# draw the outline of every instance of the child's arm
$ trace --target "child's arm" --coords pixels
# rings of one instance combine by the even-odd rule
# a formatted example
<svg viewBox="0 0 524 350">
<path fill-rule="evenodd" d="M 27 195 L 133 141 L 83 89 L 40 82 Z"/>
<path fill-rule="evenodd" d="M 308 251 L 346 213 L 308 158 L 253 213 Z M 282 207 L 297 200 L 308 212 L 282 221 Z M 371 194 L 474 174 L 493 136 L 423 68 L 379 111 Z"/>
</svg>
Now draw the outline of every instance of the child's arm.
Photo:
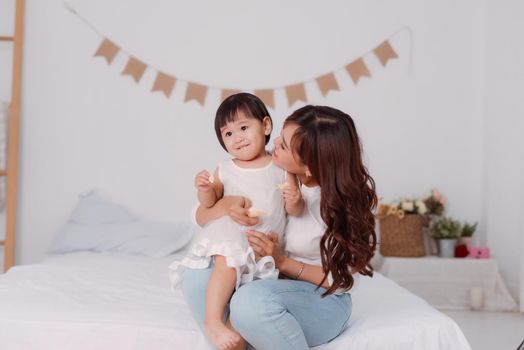
<svg viewBox="0 0 524 350">
<path fill-rule="evenodd" d="M 207 170 L 203 170 L 196 175 L 195 180 L 195 186 L 197 189 L 197 196 L 198 200 L 203 207 L 209 208 L 213 206 L 223 195 L 223 185 L 218 176 L 218 171 L 217 169 L 212 177 Z"/>
<path fill-rule="evenodd" d="M 281 190 L 284 198 L 284 202 L 285 210 L 288 215 L 294 216 L 298 216 L 302 215 L 305 207 L 305 203 L 302 197 L 301 192 L 299 186 L 298 179 L 295 175 L 288 172 L 286 182 L 282 185 Z"/>
</svg>

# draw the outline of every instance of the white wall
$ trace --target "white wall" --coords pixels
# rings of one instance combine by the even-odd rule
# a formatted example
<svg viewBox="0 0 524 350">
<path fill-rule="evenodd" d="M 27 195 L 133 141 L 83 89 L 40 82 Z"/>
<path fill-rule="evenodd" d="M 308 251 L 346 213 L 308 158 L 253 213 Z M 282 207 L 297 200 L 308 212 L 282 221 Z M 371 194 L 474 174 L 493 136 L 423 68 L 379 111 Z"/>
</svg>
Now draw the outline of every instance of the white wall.
<svg viewBox="0 0 524 350">
<path fill-rule="evenodd" d="M 524 132 L 524 73 L 524 42 L 518 38 L 520 33 L 524 33 L 524 5 L 521 1 L 511 0 L 493 2 L 487 1 L 486 49 L 485 112 L 484 142 L 485 161 L 484 168 L 485 180 L 484 216 L 488 234 L 487 243 L 491 250 L 493 257 L 497 259 L 504 279 L 513 295 L 517 297 L 521 281 L 521 274 L 524 269 L 524 260 L 521 261 L 524 231 L 522 219 L 524 210 L 524 174 L 523 170 L 524 148 L 523 136 Z"/>
<path fill-rule="evenodd" d="M 480 242 L 484 243 L 487 226 L 482 219 L 484 192 L 483 100 L 485 32 L 485 7 L 476 1 L 333 1 L 327 6 L 314 1 L 205 1 L 163 1 L 74 1 L 72 5 L 105 35 L 145 62 L 174 75 L 209 85 L 252 88 L 280 86 L 312 78 L 342 66 L 366 52 L 406 24 L 414 33 L 413 66 L 409 75 L 410 40 L 404 31 L 391 40 L 400 57 L 383 69 L 372 56 L 365 57 L 374 77 L 362 80 L 356 88 L 344 72 L 337 74 L 341 91 L 322 98 L 313 83 L 306 86 L 311 103 L 329 105 L 343 109 L 353 116 L 361 133 L 370 169 L 377 182 L 379 194 L 389 200 L 402 196 L 419 196 L 432 187 L 440 188 L 450 199 L 449 213 L 457 218 L 481 222 Z M 126 59 L 121 54 L 110 67 L 100 58 L 92 58 L 102 38 L 75 16 L 65 13 L 62 0 L 27 1 L 27 8 L 24 70 L 19 229 L 17 252 L 17 263 L 31 263 L 42 257 L 50 241 L 73 207 L 78 193 L 94 187 L 105 189 L 115 199 L 150 217 L 163 220 L 184 220 L 195 198 L 191 180 L 198 169 L 214 167 L 218 159 L 226 157 L 215 139 L 212 122 L 218 102 L 218 91 L 211 91 L 204 109 L 194 102 L 183 103 L 184 83 L 177 86 L 171 99 L 167 100 L 160 93 L 150 94 L 153 73 L 148 71 L 139 85 L 120 75 Z M 272 114 L 277 125 L 301 103 L 287 108 L 282 90 L 277 92 L 277 108 Z"/>
<path fill-rule="evenodd" d="M 11 97 L 10 89 L 11 91 L 11 82 L 12 46 L 13 48 L 12 42 L 0 41 L 0 101 L 9 101 Z M 9 36 L 14 34 L 14 10 L 15 0 L 0 0 L 0 36 Z"/>
</svg>

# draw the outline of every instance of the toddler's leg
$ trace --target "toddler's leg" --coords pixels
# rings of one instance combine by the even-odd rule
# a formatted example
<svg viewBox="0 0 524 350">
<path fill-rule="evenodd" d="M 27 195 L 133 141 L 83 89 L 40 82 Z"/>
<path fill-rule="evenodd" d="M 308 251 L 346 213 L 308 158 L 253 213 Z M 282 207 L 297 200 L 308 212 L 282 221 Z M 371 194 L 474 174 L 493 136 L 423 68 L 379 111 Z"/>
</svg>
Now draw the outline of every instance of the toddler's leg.
<svg viewBox="0 0 524 350">
<path fill-rule="evenodd" d="M 221 256 L 215 256 L 215 267 L 210 277 L 206 293 L 206 311 L 204 325 L 205 332 L 210 341 L 220 350 L 233 349 L 237 346 L 241 339 L 240 335 L 227 327 L 224 322 L 223 317 L 225 308 L 228 303 L 230 298 L 234 291 L 236 283 L 236 270 L 227 266 L 225 257 Z"/>
</svg>

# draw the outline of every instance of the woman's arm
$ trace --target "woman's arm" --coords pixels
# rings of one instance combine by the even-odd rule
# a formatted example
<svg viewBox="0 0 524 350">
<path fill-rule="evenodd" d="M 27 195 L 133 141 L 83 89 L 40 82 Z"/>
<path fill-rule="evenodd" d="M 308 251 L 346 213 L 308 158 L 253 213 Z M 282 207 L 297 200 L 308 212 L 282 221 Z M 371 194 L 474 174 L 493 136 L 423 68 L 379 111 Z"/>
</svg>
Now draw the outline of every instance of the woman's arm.
<svg viewBox="0 0 524 350">
<path fill-rule="evenodd" d="M 324 278 L 324 273 L 321 266 L 312 265 L 303 263 L 293 259 L 285 257 L 287 258 L 277 266 L 280 272 L 288 277 L 292 279 L 300 280 L 309 282 L 318 286 Z M 329 283 L 327 277 L 321 286 L 325 288 L 329 288 Z"/>
<path fill-rule="evenodd" d="M 266 235 L 257 231 L 248 231 L 248 240 L 253 249 L 258 256 L 271 256 L 274 258 L 276 266 L 282 274 L 292 279 L 306 281 L 316 285 L 319 285 L 324 278 L 324 273 L 321 266 L 317 266 L 303 263 L 285 256 L 279 244 L 278 237 L 277 235 L 271 232 Z M 327 278 L 321 286 L 325 288 L 329 288 L 329 283 Z"/>
<path fill-rule="evenodd" d="M 225 196 L 215 203 L 215 205 L 209 208 L 201 205 L 198 207 L 195 215 L 195 219 L 198 225 L 202 227 L 211 221 L 218 219 L 224 216 L 230 216 L 232 220 L 243 226 L 252 226 L 258 224 L 258 219 L 248 217 L 247 213 L 249 208 L 251 207 L 251 202 L 246 198 L 238 196 Z"/>
</svg>

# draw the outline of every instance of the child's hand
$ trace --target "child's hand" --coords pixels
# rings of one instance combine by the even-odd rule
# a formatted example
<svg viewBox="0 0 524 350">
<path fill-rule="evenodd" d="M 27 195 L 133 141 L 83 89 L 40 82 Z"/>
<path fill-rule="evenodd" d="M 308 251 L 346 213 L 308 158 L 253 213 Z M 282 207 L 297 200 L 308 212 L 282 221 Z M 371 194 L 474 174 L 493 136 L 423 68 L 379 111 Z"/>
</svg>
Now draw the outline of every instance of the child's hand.
<svg viewBox="0 0 524 350">
<path fill-rule="evenodd" d="M 195 177 L 195 187 L 196 187 L 198 191 L 204 192 L 208 192 L 212 190 L 213 190 L 213 185 L 211 181 L 210 183 L 210 176 L 212 179 L 212 175 L 206 170 L 203 170 L 198 173 Z"/>
<path fill-rule="evenodd" d="M 279 186 L 283 196 L 286 214 L 299 217 L 303 213 L 305 206 L 305 201 L 304 201 L 300 190 L 297 176 L 288 172 L 286 182 L 280 185 Z"/>
<path fill-rule="evenodd" d="M 299 204 L 302 200 L 302 197 L 300 189 L 298 187 L 298 183 L 292 179 L 288 179 L 288 181 L 279 186 L 280 189 L 286 204 L 288 205 L 295 206 Z"/>
</svg>

